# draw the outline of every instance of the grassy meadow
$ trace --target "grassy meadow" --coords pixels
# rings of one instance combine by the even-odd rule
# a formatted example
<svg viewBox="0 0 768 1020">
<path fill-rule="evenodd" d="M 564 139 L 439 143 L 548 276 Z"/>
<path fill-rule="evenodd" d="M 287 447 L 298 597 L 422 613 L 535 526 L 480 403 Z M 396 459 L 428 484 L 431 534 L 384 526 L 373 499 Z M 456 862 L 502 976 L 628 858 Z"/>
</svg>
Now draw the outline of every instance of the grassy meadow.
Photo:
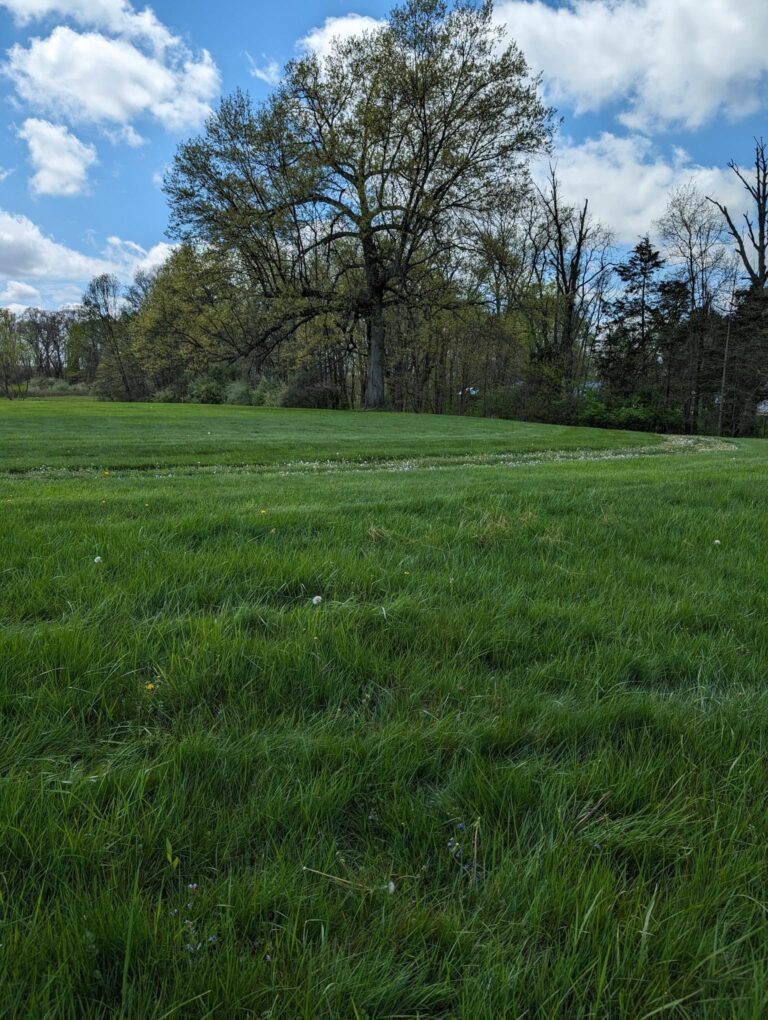
<svg viewBox="0 0 768 1020">
<path fill-rule="evenodd" d="M 761 441 L 682 442 L 638 434 L 439 417 L 162 405 L 118 405 L 52 400 L 0 404 L 0 1016 L 18 1018 L 279 1018 L 285 1020 L 431 1018 L 761 1018 L 768 1015 L 768 446 Z"/>
</svg>

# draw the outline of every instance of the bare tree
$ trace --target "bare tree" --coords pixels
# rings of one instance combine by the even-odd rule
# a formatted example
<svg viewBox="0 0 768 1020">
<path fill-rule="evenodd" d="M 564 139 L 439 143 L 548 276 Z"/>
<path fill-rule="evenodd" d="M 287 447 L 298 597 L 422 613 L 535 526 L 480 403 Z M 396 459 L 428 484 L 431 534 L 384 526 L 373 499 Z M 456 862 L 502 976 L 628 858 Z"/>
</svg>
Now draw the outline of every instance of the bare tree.
<svg viewBox="0 0 768 1020">
<path fill-rule="evenodd" d="M 103 376 L 112 370 L 116 373 L 116 386 L 109 383 L 110 396 L 119 395 L 120 399 L 133 400 L 142 395 L 143 388 L 129 342 L 126 318 L 126 307 L 121 284 L 114 275 L 103 274 L 90 281 L 83 298 L 84 325 L 92 333 L 100 351 L 100 370 Z"/>
<path fill-rule="evenodd" d="M 686 287 L 689 304 L 687 320 L 688 349 L 685 361 L 687 366 L 683 404 L 686 431 L 697 433 L 699 427 L 702 369 L 713 323 L 713 305 L 725 284 L 729 264 L 727 247 L 724 241 L 725 228 L 713 205 L 691 182 L 674 190 L 670 196 L 665 213 L 656 226 L 665 247 L 667 263 L 677 269 L 677 277 Z"/>
<path fill-rule="evenodd" d="M 768 149 L 763 138 L 757 138 L 755 142 L 754 176 L 750 177 L 732 160 L 728 165 L 742 183 L 753 203 L 753 211 L 742 214 L 747 231 L 739 230 L 727 207 L 713 198 L 708 198 L 720 211 L 726 222 L 728 231 L 736 244 L 743 267 L 753 290 L 763 290 L 768 282 Z"/>
<path fill-rule="evenodd" d="M 50 310 L 31 307 L 22 313 L 18 321 L 18 327 L 33 353 L 35 370 L 40 376 L 60 379 L 64 377 L 66 365 L 66 348 L 68 335 L 74 316 L 70 310 Z"/>
<path fill-rule="evenodd" d="M 588 199 L 579 208 L 564 202 L 555 169 L 551 167 L 547 187 L 539 192 L 547 239 L 544 255 L 549 279 L 553 280 L 558 298 L 556 311 L 554 353 L 559 365 L 565 396 L 572 396 L 575 382 L 585 360 L 584 355 L 602 306 L 604 293 L 612 267 L 612 236 L 590 215 Z"/>
</svg>

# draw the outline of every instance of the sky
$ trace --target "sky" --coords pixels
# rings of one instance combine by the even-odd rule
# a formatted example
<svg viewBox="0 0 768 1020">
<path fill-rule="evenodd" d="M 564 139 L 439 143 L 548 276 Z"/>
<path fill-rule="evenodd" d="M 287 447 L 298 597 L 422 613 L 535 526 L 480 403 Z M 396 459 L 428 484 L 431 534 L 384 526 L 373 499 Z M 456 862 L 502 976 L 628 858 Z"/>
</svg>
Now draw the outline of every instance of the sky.
<svg viewBox="0 0 768 1020">
<path fill-rule="evenodd" d="M 90 277 L 108 271 L 127 281 L 137 269 L 157 266 L 170 252 L 162 177 L 179 143 L 199 132 L 219 97 L 244 86 L 258 99 L 267 97 L 286 61 L 308 47 L 323 51 L 332 36 L 374 26 L 393 5 L 379 0 L 156 0 L 150 8 L 124 0 L 0 0 L 0 307 L 59 306 L 78 302 Z M 574 203 L 589 198 L 593 213 L 623 244 L 632 245 L 662 215 L 670 189 L 690 181 L 740 213 L 745 206 L 742 190 L 726 163 L 750 164 L 754 137 L 764 134 L 768 96 L 768 0 L 496 0 L 495 17 L 522 49 L 533 72 L 542 74 L 544 95 L 561 117 L 554 160 L 566 194 Z"/>
</svg>

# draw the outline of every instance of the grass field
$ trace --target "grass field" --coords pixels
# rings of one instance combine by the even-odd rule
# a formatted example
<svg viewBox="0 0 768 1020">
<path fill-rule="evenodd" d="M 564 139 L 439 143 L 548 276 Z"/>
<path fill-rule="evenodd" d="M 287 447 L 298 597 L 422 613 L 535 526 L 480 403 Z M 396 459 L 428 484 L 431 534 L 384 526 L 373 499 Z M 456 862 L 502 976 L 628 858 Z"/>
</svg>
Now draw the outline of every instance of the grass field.
<svg viewBox="0 0 768 1020">
<path fill-rule="evenodd" d="M 462 419 L 229 408 L 112 405 L 48 400 L 0 405 L 0 832 L 0 1016 L 53 1018 L 472 1018 L 762 1018 L 768 1014 L 768 594 L 768 446 L 758 441 L 680 445 L 649 436 Z"/>
</svg>

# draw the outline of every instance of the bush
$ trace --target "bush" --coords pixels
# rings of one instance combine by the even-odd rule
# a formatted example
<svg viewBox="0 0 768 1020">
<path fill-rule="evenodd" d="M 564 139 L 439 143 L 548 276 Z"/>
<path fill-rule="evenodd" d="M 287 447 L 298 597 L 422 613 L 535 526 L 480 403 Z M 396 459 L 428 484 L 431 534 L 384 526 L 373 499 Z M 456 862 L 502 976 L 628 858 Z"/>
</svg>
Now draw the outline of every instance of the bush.
<svg viewBox="0 0 768 1020">
<path fill-rule="evenodd" d="M 252 401 L 255 405 L 269 407 L 280 407 L 284 406 L 284 400 L 287 390 L 287 385 L 283 382 L 275 378 L 262 375 L 253 393 Z"/>
<path fill-rule="evenodd" d="M 205 404 L 220 404 L 224 402 L 225 396 L 225 392 L 224 385 L 219 381 L 208 376 L 202 376 L 194 379 L 189 385 L 187 395 L 190 402 Z"/>
<path fill-rule="evenodd" d="M 344 400 L 343 394 L 335 384 L 319 376 L 316 366 L 309 364 L 300 369 L 289 381 L 283 399 L 283 405 L 289 407 L 334 410 L 343 406 Z"/>
<path fill-rule="evenodd" d="M 174 386 L 166 386 L 155 391 L 151 397 L 152 402 L 163 403 L 177 403 L 182 402 L 181 394 L 178 388 Z"/>
<path fill-rule="evenodd" d="M 255 403 L 255 392 L 246 382 L 240 381 L 233 381 L 226 386 L 225 393 L 225 403 L 232 405 L 250 405 Z"/>
<path fill-rule="evenodd" d="M 48 377 L 33 377 L 29 383 L 28 395 L 37 397 L 54 396 L 87 396 L 90 392 L 90 387 L 85 383 L 70 383 L 66 380 Z"/>
<path fill-rule="evenodd" d="M 589 396 L 582 404 L 577 414 L 576 423 L 585 426 L 602 427 L 654 432 L 676 431 L 682 427 L 682 417 L 679 409 L 654 402 L 628 402 L 604 400 Z"/>
</svg>

